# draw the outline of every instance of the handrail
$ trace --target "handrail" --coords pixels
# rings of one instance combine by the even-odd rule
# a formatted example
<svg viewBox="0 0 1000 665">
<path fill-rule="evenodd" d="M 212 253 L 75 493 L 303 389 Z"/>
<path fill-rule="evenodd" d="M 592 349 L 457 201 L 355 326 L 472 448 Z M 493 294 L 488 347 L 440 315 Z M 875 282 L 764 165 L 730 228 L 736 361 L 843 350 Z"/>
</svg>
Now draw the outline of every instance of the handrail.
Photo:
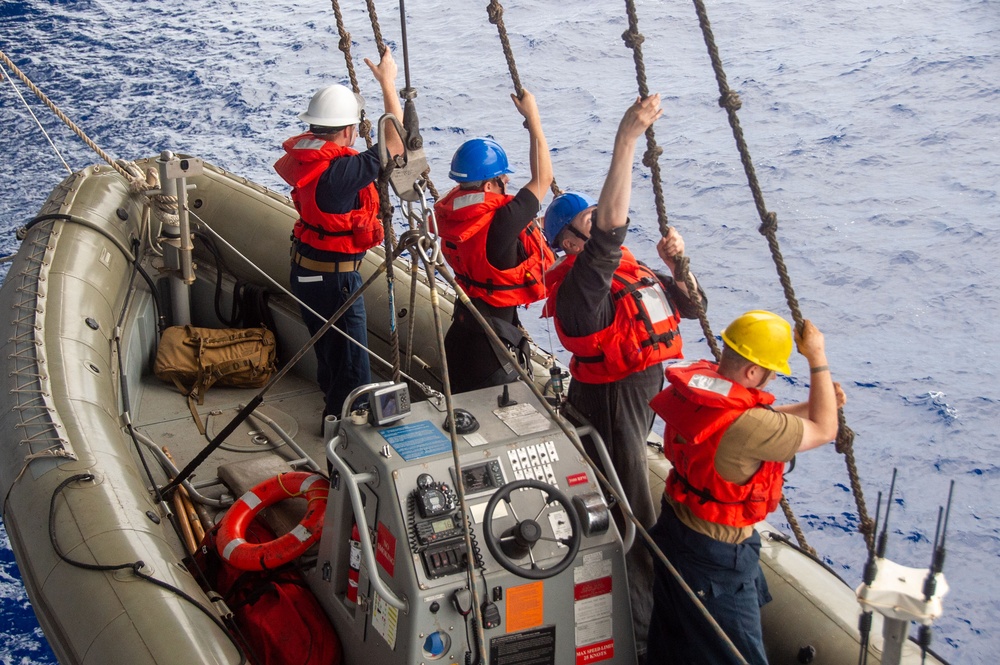
<svg viewBox="0 0 1000 665">
<path fill-rule="evenodd" d="M 366 520 L 359 487 L 360 484 L 376 481 L 378 477 L 374 472 L 354 473 L 342 458 L 335 452 L 335 448 L 340 444 L 344 437 L 344 433 L 339 433 L 331 439 L 326 448 L 327 459 L 331 462 L 340 475 L 340 479 L 346 488 L 352 505 L 355 520 L 358 526 L 361 554 L 369 573 L 369 578 L 377 593 L 391 606 L 404 612 L 408 612 L 407 600 L 399 598 L 387 587 L 380 577 L 371 541 L 369 528 Z"/>
<path fill-rule="evenodd" d="M 611 459 L 605 443 L 599 433 L 593 426 L 588 424 L 575 429 L 579 437 L 590 436 L 594 442 L 599 457 L 606 472 L 607 479 L 617 493 L 622 504 L 631 512 L 631 507 L 625 491 L 622 486 L 616 469 Z M 628 553 L 634 542 L 636 530 L 634 523 L 630 519 L 625 519 L 625 535 L 623 541 L 624 553 Z"/>
</svg>

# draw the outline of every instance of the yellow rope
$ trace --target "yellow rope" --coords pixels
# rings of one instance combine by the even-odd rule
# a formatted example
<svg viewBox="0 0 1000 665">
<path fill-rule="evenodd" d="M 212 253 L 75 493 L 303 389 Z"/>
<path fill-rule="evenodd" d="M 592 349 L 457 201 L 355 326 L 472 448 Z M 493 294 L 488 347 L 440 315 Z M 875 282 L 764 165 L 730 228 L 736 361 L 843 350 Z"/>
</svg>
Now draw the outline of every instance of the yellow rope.
<svg viewBox="0 0 1000 665">
<path fill-rule="evenodd" d="M 304 495 L 301 491 L 293 493 L 288 490 L 283 484 L 282 479 L 283 474 L 277 474 L 276 479 L 281 490 L 288 496 L 293 498 L 296 497 Z"/>
</svg>

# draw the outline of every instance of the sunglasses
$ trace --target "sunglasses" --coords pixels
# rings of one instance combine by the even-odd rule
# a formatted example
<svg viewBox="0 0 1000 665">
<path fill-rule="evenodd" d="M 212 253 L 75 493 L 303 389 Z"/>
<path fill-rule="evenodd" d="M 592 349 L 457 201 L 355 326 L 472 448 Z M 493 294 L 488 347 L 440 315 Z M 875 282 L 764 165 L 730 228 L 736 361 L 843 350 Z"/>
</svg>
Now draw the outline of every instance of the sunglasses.
<svg viewBox="0 0 1000 665">
<path fill-rule="evenodd" d="M 576 228 L 571 225 L 573 224 L 568 224 L 566 227 L 567 230 L 581 240 L 585 242 L 589 240 L 589 236 L 584 235 L 583 233 Z"/>
</svg>

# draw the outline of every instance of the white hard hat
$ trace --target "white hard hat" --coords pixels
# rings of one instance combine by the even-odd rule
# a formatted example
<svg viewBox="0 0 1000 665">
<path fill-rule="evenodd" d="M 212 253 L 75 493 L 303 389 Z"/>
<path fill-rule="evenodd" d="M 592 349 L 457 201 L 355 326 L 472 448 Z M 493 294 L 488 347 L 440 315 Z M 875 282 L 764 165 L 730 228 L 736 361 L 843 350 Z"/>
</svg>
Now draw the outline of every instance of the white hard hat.
<svg viewBox="0 0 1000 665">
<path fill-rule="evenodd" d="M 300 114 L 298 118 L 311 125 L 317 125 L 327 127 L 343 127 L 358 123 L 364 106 L 364 99 L 343 85 L 335 84 L 321 89 L 313 95 L 306 112 Z"/>
</svg>

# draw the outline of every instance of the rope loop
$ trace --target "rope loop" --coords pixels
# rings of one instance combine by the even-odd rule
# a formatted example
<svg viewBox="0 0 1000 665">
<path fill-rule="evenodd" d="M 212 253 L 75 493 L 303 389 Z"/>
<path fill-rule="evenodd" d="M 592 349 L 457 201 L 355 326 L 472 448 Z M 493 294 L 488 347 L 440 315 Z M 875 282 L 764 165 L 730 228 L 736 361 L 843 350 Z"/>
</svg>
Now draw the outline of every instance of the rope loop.
<svg viewBox="0 0 1000 665">
<path fill-rule="evenodd" d="M 343 53 L 348 54 L 350 53 L 352 40 L 349 32 L 344 32 L 341 36 L 338 45 L 338 49 L 342 51 Z"/>
<path fill-rule="evenodd" d="M 642 45 L 645 39 L 644 35 L 634 30 L 630 29 L 622 32 L 622 38 L 626 46 L 627 47 L 634 50 Z"/>
<path fill-rule="evenodd" d="M 642 161 L 643 165 L 652 170 L 658 163 L 659 158 L 663 153 L 662 147 L 655 145 L 650 145 L 644 153 Z"/>
<path fill-rule="evenodd" d="M 738 93 L 728 88 L 719 100 L 719 106 L 733 112 L 740 110 L 742 105 L 741 99 Z"/>
<path fill-rule="evenodd" d="M 766 214 L 758 230 L 761 235 L 767 236 L 777 232 L 777 213 L 769 211 Z"/>
<path fill-rule="evenodd" d="M 490 4 L 487 7 L 488 20 L 492 24 L 497 25 L 502 21 L 504 10 L 503 6 L 496 0 L 491 0 Z"/>
<path fill-rule="evenodd" d="M 844 424 L 839 428 L 837 438 L 835 442 L 835 449 L 838 454 L 845 454 L 850 451 L 852 451 L 855 438 L 855 434 L 852 429 Z"/>
</svg>

